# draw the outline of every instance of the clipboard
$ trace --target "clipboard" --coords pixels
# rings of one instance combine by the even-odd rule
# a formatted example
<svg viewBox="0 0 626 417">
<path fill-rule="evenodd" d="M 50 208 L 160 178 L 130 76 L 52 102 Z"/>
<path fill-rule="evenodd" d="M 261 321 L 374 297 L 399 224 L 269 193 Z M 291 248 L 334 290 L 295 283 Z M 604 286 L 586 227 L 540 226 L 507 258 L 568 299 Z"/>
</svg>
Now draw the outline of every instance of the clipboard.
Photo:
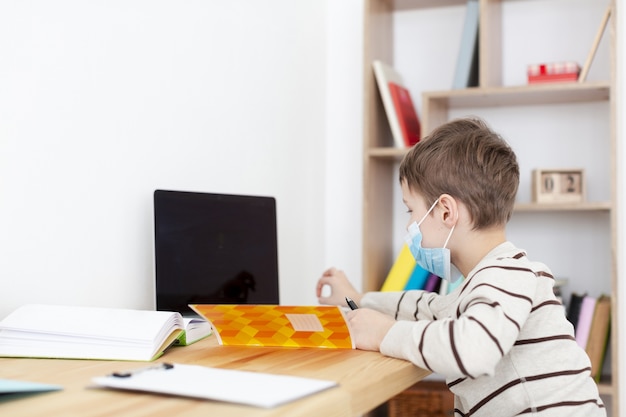
<svg viewBox="0 0 626 417">
<path fill-rule="evenodd" d="M 338 386 L 338 382 L 310 378 L 217 368 L 194 365 L 162 363 L 149 367 L 127 372 L 117 372 L 106 376 L 93 378 L 92 381 L 96 387 L 137 391 L 235 403 L 265 408 L 271 408 Z"/>
</svg>

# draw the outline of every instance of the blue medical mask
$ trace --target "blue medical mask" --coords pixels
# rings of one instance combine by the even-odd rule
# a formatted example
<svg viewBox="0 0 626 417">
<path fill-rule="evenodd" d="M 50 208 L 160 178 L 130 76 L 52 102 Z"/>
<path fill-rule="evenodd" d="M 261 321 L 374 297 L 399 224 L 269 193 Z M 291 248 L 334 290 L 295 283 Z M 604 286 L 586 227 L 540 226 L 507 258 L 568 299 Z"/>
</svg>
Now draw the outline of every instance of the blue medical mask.
<svg viewBox="0 0 626 417">
<path fill-rule="evenodd" d="M 462 275 L 455 266 L 451 264 L 450 257 L 450 251 L 446 247 L 454 229 L 453 226 L 442 248 L 423 248 L 421 244 L 423 236 L 419 227 L 440 200 L 437 199 L 420 221 L 411 223 L 408 228 L 405 240 L 410 250 L 418 265 L 428 271 L 452 283 L 456 282 Z"/>
</svg>

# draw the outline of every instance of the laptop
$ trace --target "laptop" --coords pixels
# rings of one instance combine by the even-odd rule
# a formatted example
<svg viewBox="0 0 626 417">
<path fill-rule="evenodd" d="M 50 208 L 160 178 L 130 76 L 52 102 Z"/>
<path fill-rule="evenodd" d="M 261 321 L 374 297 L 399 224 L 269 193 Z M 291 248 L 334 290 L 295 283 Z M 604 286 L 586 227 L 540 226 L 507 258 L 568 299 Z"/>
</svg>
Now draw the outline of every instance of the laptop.
<svg viewBox="0 0 626 417">
<path fill-rule="evenodd" d="M 164 311 L 176 311 L 188 317 L 196 315 L 187 304 L 279 304 L 276 204 L 274 197 L 207 193 L 169 190 L 154 190 L 154 222 L 156 309 Z"/>
</svg>

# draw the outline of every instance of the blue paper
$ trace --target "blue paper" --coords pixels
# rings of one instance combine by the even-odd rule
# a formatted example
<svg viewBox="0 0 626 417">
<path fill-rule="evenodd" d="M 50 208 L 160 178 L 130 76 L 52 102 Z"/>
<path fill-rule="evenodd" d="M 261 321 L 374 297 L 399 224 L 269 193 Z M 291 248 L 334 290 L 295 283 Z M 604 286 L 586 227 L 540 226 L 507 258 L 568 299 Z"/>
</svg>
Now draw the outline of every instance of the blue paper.
<svg viewBox="0 0 626 417">
<path fill-rule="evenodd" d="M 23 394 L 45 392 L 61 390 L 64 388 L 59 385 L 47 384 L 25 381 L 6 379 L 0 379 L 0 400 L 6 395 L 13 394 Z"/>
</svg>

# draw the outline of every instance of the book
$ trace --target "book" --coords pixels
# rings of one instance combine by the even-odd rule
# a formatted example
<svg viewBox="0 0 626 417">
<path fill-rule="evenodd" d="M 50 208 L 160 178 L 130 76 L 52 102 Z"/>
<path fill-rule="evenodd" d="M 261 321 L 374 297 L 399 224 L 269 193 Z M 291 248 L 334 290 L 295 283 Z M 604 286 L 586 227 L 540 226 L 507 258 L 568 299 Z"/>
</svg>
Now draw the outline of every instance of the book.
<svg viewBox="0 0 626 417">
<path fill-rule="evenodd" d="M 420 141 L 421 127 L 409 90 L 404 87 L 394 82 L 389 82 L 388 85 L 402 134 L 405 146 L 410 147 Z"/>
<path fill-rule="evenodd" d="M 611 5 L 609 5 L 606 10 L 604 14 L 588 55 L 586 60 L 579 75 L 578 80 L 580 83 L 585 81 L 597 50 L 611 14 Z"/>
<path fill-rule="evenodd" d="M 379 60 L 375 60 L 372 65 L 376 81 L 390 127 L 393 138 L 394 145 L 398 148 L 405 148 L 414 145 L 420 138 L 420 124 L 419 119 L 409 92 L 404 85 L 403 79 L 396 70 L 387 64 Z"/>
<path fill-rule="evenodd" d="M 409 247 L 404 243 L 386 278 L 381 287 L 381 291 L 385 292 L 390 291 L 401 291 L 405 289 L 411 275 L 416 266 L 416 262 L 411 253 Z"/>
<path fill-rule="evenodd" d="M 577 327 L 578 321 L 580 315 L 580 311 L 583 299 L 587 294 L 572 293 L 570 296 L 570 300 L 569 305 L 567 311 L 567 318 L 573 325 L 575 332 Z"/>
<path fill-rule="evenodd" d="M 580 347 L 584 349 L 586 348 L 587 343 L 589 336 L 591 324 L 596 303 L 596 298 L 587 295 L 582 299 L 581 307 L 578 319 L 577 324 L 575 335 L 576 340 Z"/>
<path fill-rule="evenodd" d="M 430 273 L 426 270 L 419 266 L 420 265 L 415 264 L 412 272 L 403 290 L 423 290 L 427 280 Z"/>
<path fill-rule="evenodd" d="M 468 0 L 466 7 L 465 18 L 462 32 L 461 41 L 452 86 L 453 89 L 460 89 L 478 86 L 479 38 L 478 34 L 479 24 L 479 0 Z"/>
<path fill-rule="evenodd" d="M 440 277 L 434 274 L 430 273 L 425 284 L 424 289 L 425 291 L 432 292 L 437 292 L 439 289 L 442 281 Z"/>
<path fill-rule="evenodd" d="M 603 295 L 597 299 L 590 327 L 589 334 L 586 346 L 586 350 L 591 362 L 591 374 L 594 379 L 599 382 L 608 344 L 610 329 L 610 322 L 611 300 L 609 296 Z"/>
<path fill-rule="evenodd" d="M 337 382 L 333 381 L 313 378 L 228 369 L 215 368 L 197 365 L 163 363 L 155 366 L 114 373 L 109 375 L 93 378 L 92 382 L 96 387 L 164 394 L 240 404 L 265 408 L 272 408 L 322 391 L 337 386 Z"/>
<path fill-rule="evenodd" d="M 173 312 L 91 307 L 36 304 L 27 304 L 15 310 L 0 322 L 0 357 L 27 357 L 81 359 L 152 361 L 160 356 L 185 329 L 181 313 Z"/>
<path fill-rule="evenodd" d="M 174 342 L 174 346 L 186 346 L 194 343 L 211 335 L 212 333 L 212 329 L 211 325 L 208 321 L 198 318 L 183 317 L 184 329 Z"/>
<path fill-rule="evenodd" d="M 444 279 L 440 280 L 440 284 L 438 290 L 439 295 L 444 295 L 448 294 L 449 288 L 449 280 L 442 280 Z"/>
<path fill-rule="evenodd" d="M 264 304 L 189 304 L 192 309 L 211 323 L 215 335 L 220 345 L 296 347 L 334 348 L 354 349 L 355 347 L 343 310 L 336 306 L 288 306 Z"/>
</svg>

